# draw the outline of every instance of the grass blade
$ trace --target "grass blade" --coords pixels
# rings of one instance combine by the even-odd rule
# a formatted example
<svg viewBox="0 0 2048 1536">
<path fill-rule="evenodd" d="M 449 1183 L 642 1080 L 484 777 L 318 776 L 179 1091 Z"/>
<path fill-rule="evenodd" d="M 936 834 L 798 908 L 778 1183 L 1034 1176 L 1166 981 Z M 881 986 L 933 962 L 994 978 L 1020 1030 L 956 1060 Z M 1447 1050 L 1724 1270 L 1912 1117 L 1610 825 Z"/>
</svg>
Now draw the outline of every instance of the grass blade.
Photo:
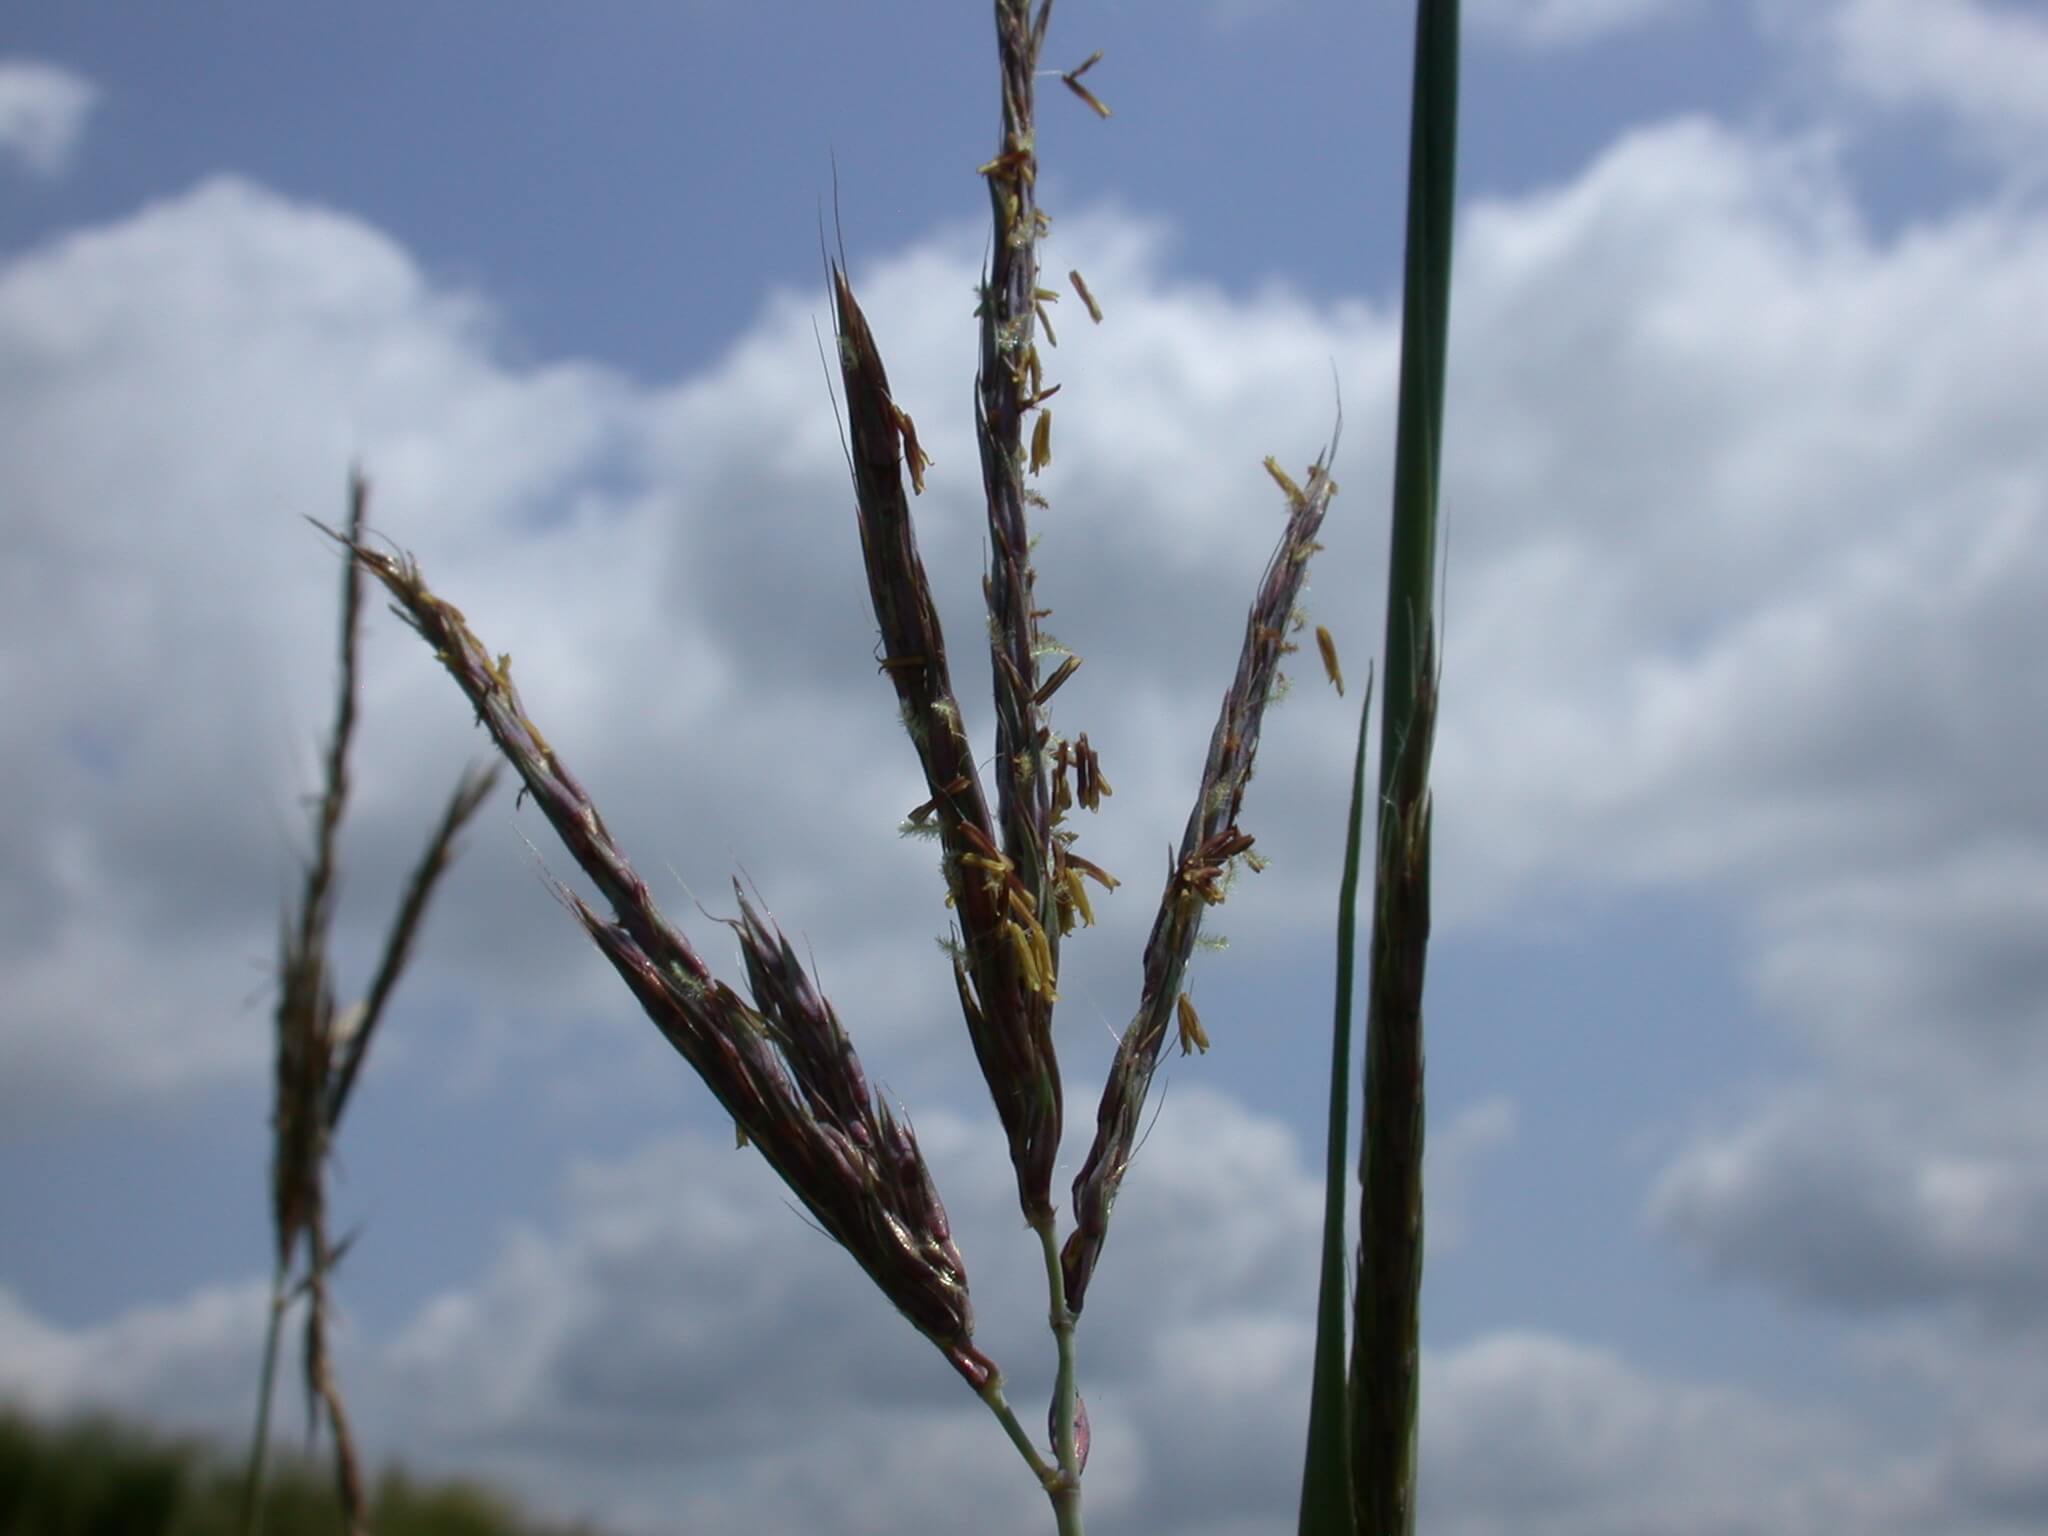
<svg viewBox="0 0 2048 1536">
<path fill-rule="evenodd" d="M 1372 1536 L 1413 1536 L 1419 1357 L 1419 1298 L 1423 1252 L 1422 1158 L 1424 1133 L 1422 997 L 1430 914 L 1431 807 L 1428 780 L 1437 704 L 1435 598 L 1438 497 L 1455 182 L 1459 0 L 1419 0 L 1412 111 L 1402 344 L 1381 724 L 1375 896 L 1367 1019 L 1360 1254 L 1354 1305 L 1352 1388 L 1354 1497 L 1358 1529 Z"/>
<path fill-rule="evenodd" d="M 1357 914 L 1366 805 L 1367 747 L 1373 688 L 1370 679 L 1360 709 L 1338 919 L 1337 961 L 1325 1186 L 1326 1193 L 1313 1382 L 1299 1524 L 1300 1536 L 1353 1536 L 1351 1429 L 1346 1373 L 1346 1254 L 1345 1215 L 1349 1153 L 1348 1094 L 1351 1068 Z"/>
</svg>

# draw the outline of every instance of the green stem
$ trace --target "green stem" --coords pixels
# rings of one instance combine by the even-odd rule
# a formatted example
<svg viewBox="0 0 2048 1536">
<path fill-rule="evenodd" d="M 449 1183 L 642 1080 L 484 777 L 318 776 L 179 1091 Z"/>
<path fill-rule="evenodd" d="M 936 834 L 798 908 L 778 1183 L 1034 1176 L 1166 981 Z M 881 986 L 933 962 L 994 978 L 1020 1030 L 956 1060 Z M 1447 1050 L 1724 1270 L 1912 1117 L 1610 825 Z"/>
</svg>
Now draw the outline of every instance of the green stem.
<svg viewBox="0 0 2048 1536">
<path fill-rule="evenodd" d="M 1059 1481 L 1061 1474 L 1057 1468 L 1046 1461 L 1008 1403 L 1002 1388 L 1002 1378 L 997 1375 L 992 1377 L 979 1393 L 1042 1485 L 1050 1489 Z"/>
<path fill-rule="evenodd" d="M 245 1482 L 242 1527 L 245 1536 L 261 1536 L 264 1515 L 263 1484 L 278 1346 L 287 1303 L 285 1293 L 286 1269 L 280 1260 L 273 1273 L 270 1310 L 259 1380 L 259 1397 Z"/>
<path fill-rule="evenodd" d="M 1059 1536 L 1082 1536 L 1081 1475 L 1076 1445 L 1075 1314 L 1067 1307 L 1063 1270 L 1053 1221 L 1049 1218 L 1034 1225 L 1040 1239 L 1046 1268 L 1050 1310 L 1049 1319 L 1057 1347 L 1057 1372 L 1053 1400 L 1053 1448 L 1059 1467 L 1057 1478 L 1046 1486 L 1055 1514 Z"/>
<path fill-rule="evenodd" d="M 1354 1504 L 1360 1536 L 1414 1536 L 1419 1378 L 1419 1303 L 1423 1261 L 1424 1037 L 1423 1003 L 1430 920 L 1430 868 L 1433 816 L 1428 774 L 1436 720 L 1439 643 L 1435 606 L 1438 512 L 1454 206 L 1460 0 L 1418 0 L 1401 349 L 1381 722 L 1374 910 L 1366 1025 L 1359 1254 L 1351 1368 Z"/>
</svg>

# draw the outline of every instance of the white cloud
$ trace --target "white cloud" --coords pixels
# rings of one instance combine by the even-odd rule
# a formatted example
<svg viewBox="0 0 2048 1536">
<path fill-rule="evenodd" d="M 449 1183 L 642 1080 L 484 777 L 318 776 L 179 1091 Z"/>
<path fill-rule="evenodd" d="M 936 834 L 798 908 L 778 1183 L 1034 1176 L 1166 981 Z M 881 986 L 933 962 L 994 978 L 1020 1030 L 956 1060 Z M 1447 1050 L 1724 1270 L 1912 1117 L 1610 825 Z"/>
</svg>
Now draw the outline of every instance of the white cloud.
<svg viewBox="0 0 2048 1536">
<path fill-rule="evenodd" d="M 21 256 L 0 271 L 0 333 L 9 356 L 5 538 L 9 608 L 0 636 L 10 730 L 5 759 L 18 796 L 0 827 L 10 872 L 4 884 L 7 1021 L 0 1031 L 11 1113 L 34 1117 L 253 1069 L 267 1054 L 260 1011 L 250 1008 L 304 824 L 294 796 L 310 780 L 313 739 L 328 717 L 336 561 L 298 514 L 336 517 L 349 458 L 366 453 L 387 489 L 433 509 L 410 520 L 409 538 L 469 542 L 488 564 L 491 524 L 602 458 L 616 388 L 596 369 L 558 368 L 514 375 L 495 366 L 476 306 L 431 290 L 390 242 L 345 218 L 289 204 L 239 182 L 216 181 L 109 229 L 76 235 Z M 399 882 L 466 752 L 461 713 L 421 707 L 433 681 L 421 668 L 389 669 L 398 637 L 372 622 L 364 732 L 386 750 L 365 760 L 348 850 L 374 867 L 377 908 L 395 901 Z M 467 887 L 473 944 L 489 928 L 490 883 Z"/>
<path fill-rule="evenodd" d="M 46 1415 L 65 1414 L 90 1405 L 112 1405 L 155 1424 L 222 1433 L 245 1430 L 254 1407 L 257 1367 L 268 1300 L 262 1281 L 205 1287 L 174 1303 L 137 1307 L 102 1325 L 69 1330 L 46 1322 L 0 1287 L 0 1396 Z"/>
<path fill-rule="evenodd" d="M 1700 1132 L 1663 1176 L 1651 1206 L 1655 1220 L 1721 1271 L 1757 1280 L 1803 1301 L 1856 1314 L 1940 1311 L 1999 1328 L 2048 1323 L 2039 1277 L 2048 1258 L 2048 1141 L 2037 1108 L 2048 1070 L 2048 979 L 2039 938 L 2047 919 L 2048 859 L 2022 834 L 2001 847 L 1980 845 L 1810 884 L 1766 904 L 1771 936 L 1760 967 L 1759 988 L 1815 1050 L 1821 1070 L 1741 1118 Z"/>
<path fill-rule="evenodd" d="M 2016 1144 L 1995 1152 L 1958 1133 L 1947 1105 L 1918 1116 L 1891 1095 L 1856 1101 L 1836 1090 L 1780 1100 L 1737 1128 L 1694 1143 L 1662 1179 L 1652 1207 L 1655 1218 L 1724 1268 L 1755 1275 L 1803 1299 L 1858 1312 L 1961 1302 L 1976 1316 L 2002 1324 L 2047 1318 L 2039 1284 L 2041 1257 L 2048 1252 L 2048 1147 Z"/>
<path fill-rule="evenodd" d="M 1452 565 L 1449 677 L 1439 767 L 1441 891 L 1468 913 L 1566 873 L 1597 890 L 1683 888 L 1734 904 L 1760 998 L 1808 1067 L 1706 1116 L 1665 1173 L 1652 1213 L 1716 1270 L 1870 1320 L 1939 1319 L 1947 1331 L 2035 1322 L 2048 1242 L 2039 1103 L 2048 1086 L 2048 978 L 2040 963 L 2048 800 L 2032 767 L 2048 750 L 2048 694 L 2025 658 L 2048 650 L 2048 459 L 2027 404 L 2048 387 L 2048 344 L 2011 318 L 2048 308 L 2048 220 L 2012 207 L 1972 209 L 1883 241 L 1865 228 L 1825 149 L 1751 142 L 1702 122 L 1637 133 L 1557 192 L 1475 208 L 1461 239 L 1448 462 Z M 1944 1528 L 1999 1528 L 1965 1473 L 1924 1464 L 1913 1497 Z M 1957 1389 L 1936 1447 L 1967 1443 L 1968 1392 Z M 1801 1529 L 1763 1506 L 1727 1529 Z M 1836 1514 L 1810 1528 L 1873 1528 Z"/>
<path fill-rule="evenodd" d="M 2048 223 L 2016 213 L 1975 213 L 1877 245 L 1821 152 L 1750 144 L 1697 120 L 1631 136 L 1558 193 L 1475 209 L 1467 226 L 1454 338 L 1468 364 L 1451 382 L 1455 443 L 1447 472 L 1455 594 L 1448 663 L 1463 698 L 1448 703 L 1440 776 L 1467 813 L 1445 823 L 1471 876 L 1566 864 L 1596 879 L 1747 882 L 1782 894 L 1788 871 L 1813 879 L 1917 863 L 1927 851 L 2038 836 L 2048 802 L 2019 764 L 2038 746 L 2039 688 L 2031 672 L 2002 664 L 2041 638 L 2039 529 L 2048 468 L 2022 402 L 2048 383 L 2048 348 L 2009 319 L 2048 300 Z"/>
<path fill-rule="evenodd" d="M 1845 84 L 1890 107 L 1932 107 L 1955 118 L 1984 143 L 2037 164 L 2048 139 L 2048 26 L 2038 10 L 1996 0 L 1839 0 L 1827 17 L 1825 35 Z"/>
<path fill-rule="evenodd" d="M 1897 1502 L 1898 1474 L 1884 1463 L 1882 1443 L 1836 1415 L 1791 1407 L 1733 1388 L 1672 1382 L 1638 1370 L 1609 1352 L 1538 1333 L 1493 1334 L 1433 1360 L 1425 1374 L 1421 1430 L 1424 1465 L 1421 1522 L 1446 1536 L 1587 1533 L 1591 1536 L 1700 1536 L 1710 1532 L 1805 1536 L 1851 1529 L 1875 1533 L 1912 1530 Z"/>
<path fill-rule="evenodd" d="M 1634 135 L 1556 194 L 1474 209 L 1463 240 L 1448 455 L 1454 582 L 1440 786 L 1449 889 L 1523 869 L 1575 873 L 1594 888 L 1685 887 L 1735 904 L 1761 1002 L 1787 1030 L 1810 1068 L 1702 1127 L 1665 1178 L 1658 1215 L 1719 1267 L 1830 1305 L 2017 1307 L 2048 1262 L 2038 1104 L 2048 1085 L 2048 974 L 2040 964 L 2048 795 L 2032 766 L 2048 752 L 2048 691 L 2027 658 L 2048 648 L 2048 456 L 2027 404 L 2048 388 L 2048 338 L 2011 318 L 2048 308 L 2048 219 L 2008 205 L 1968 210 L 1882 241 L 1865 228 L 1826 151 L 1752 143 L 1692 121 Z"/>
<path fill-rule="evenodd" d="M 52 64 L 17 58 L 0 58 L 0 158 L 12 159 L 23 170 L 46 179 L 60 176 L 69 168 L 88 117 L 100 96 L 97 88 L 79 75 Z"/>
<path fill-rule="evenodd" d="M 500 359 L 483 306 L 430 284 L 406 254 L 358 222 L 226 179 L 19 257 L 0 274 L 0 333 L 19 365 L 8 377 L 8 529 L 19 587 L 5 621 L 15 796 L 7 818 L 10 1006 L 0 1040 L 23 1111 L 161 1092 L 261 1063 L 264 1027 L 244 1000 L 260 975 L 301 822 L 292 802 L 326 718 L 334 558 L 296 514 L 335 515 L 348 462 L 370 469 L 375 523 L 405 544 L 490 644 L 514 653 L 529 704 L 651 878 L 667 865 L 714 907 L 736 862 L 753 874 L 793 935 L 808 941 L 868 1047 L 953 1029 L 949 979 L 928 944 L 947 922 L 927 851 L 895 833 L 924 792 L 875 669 L 854 531 L 807 302 L 772 297 L 746 339 L 704 375 L 649 393 L 591 366 L 515 367 Z M 1156 233 L 1107 216 L 1063 224 L 1064 249 L 1121 298 L 1118 336 L 1062 421 L 1039 588 L 1089 665 L 1062 696 L 1062 723 L 1091 727 L 1121 796 L 1091 846 L 1102 863 L 1139 871 L 1179 832 L 1246 602 L 1281 521 L 1262 455 L 1307 459 L 1332 416 L 1327 318 L 1279 294 L 1241 308 L 1203 290 L 1160 287 Z M 969 311 L 929 297 L 971 291 L 980 238 L 963 230 L 880 266 L 862 285 L 897 381 L 939 459 L 920 525 L 970 712 L 985 727 L 974 447 L 953 401 Z M 486 815 L 435 922 L 420 987 L 496 1018 L 626 1014 L 615 988 L 536 880 L 501 806 Z M 483 745 L 426 652 L 372 605 L 345 940 L 362 953 L 456 766 Z M 1280 866 L 1231 910 L 1238 939 L 1323 905 L 1331 859 L 1320 827 L 1339 775 L 1291 747 L 1344 712 L 1315 694 L 1275 718 L 1254 813 Z M 1138 877 L 1075 956 L 1076 989 L 1114 998 L 1155 896 Z M 1339 320 L 1386 358 L 1385 327 L 1353 310 Z M 1328 566 L 1338 581 L 1362 559 L 1356 537 Z M 1150 559 L 1172 583 L 1130 582 Z M 726 956 L 722 931 L 701 926 L 708 953 Z M 75 634 L 54 656 L 39 637 Z"/>
<path fill-rule="evenodd" d="M 1862 1340 L 1859 1355 L 1875 1386 L 1918 1400 L 1941 1404 L 1945 1422 L 1915 1463 L 1912 1478 L 1915 1505 L 1949 1525 L 2004 1531 L 2035 1530 L 2048 1518 L 2048 1473 L 2038 1452 L 2048 1421 L 2048 1328 L 2001 1319 L 1989 1326 L 1960 1330 L 1945 1323 L 1923 1322 L 1875 1329 Z"/>
</svg>

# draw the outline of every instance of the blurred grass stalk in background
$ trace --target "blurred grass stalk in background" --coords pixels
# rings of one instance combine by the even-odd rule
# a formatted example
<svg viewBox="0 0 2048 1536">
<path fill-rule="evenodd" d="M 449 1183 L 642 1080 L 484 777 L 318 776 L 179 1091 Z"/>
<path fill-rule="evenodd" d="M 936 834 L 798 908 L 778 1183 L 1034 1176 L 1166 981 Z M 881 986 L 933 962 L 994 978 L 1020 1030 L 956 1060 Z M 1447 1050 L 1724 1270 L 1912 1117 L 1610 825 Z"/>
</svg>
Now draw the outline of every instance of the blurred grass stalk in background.
<svg viewBox="0 0 2048 1536">
<path fill-rule="evenodd" d="M 1424 1129 L 1422 1000 L 1430 919 L 1431 801 L 1428 772 L 1437 716 L 1440 651 L 1436 610 L 1438 511 L 1455 184 L 1459 33 L 1459 0 L 1417 0 L 1394 495 L 1387 591 L 1360 1167 L 1361 1228 L 1346 1380 L 1344 1229 L 1351 1021 L 1370 692 L 1362 704 L 1339 913 L 1338 962 L 1317 1346 L 1299 1528 L 1302 1536 L 1411 1536 L 1415 1528 Z"/>
<path fill-rule="evenodd" d="M 328 951 L 338 877 L 338 838 L 350 789 L 349 760 L 355 725 L 362 575 L 352 562 L 344 567 L 335 723 L 327 745 L 323 789 L 316 803 L 313 847 L 296 911 L 286 912 L 280 939 L 271 1192 L 275 1246 L 272 1286 L 244 1494 L 243 1529 L 250 1536 L 260 1533 L 266 1506 L 263 1489 L 278 1350 L 285 1313 L 300 1296 L 307 1302 L 303 1362 L 310 1428 L 323 1410 L 334 1441 L 337 1490 L 344 1521 L 352 1534 L 366 1529 L 367 1505 L 354 1440 L 328 1349 L 329 1275 L 349 1243 L 334 1244 L 327 1223 L 325 1184 L 331 1145 L 390 995 L 405 967 L 435 886 L 452 859 L 456 835 L 489 795 L 499 770 L 469 771 L 459 781 L 411 877 L 388 932 L 378 969 L 364 1000 L 344 1010 L 338 1005 Z M 367 482 L 358 474 L 350 477 L 348 529 L 351 539 L 363 532 L 368 498 Z"/>
</svg>

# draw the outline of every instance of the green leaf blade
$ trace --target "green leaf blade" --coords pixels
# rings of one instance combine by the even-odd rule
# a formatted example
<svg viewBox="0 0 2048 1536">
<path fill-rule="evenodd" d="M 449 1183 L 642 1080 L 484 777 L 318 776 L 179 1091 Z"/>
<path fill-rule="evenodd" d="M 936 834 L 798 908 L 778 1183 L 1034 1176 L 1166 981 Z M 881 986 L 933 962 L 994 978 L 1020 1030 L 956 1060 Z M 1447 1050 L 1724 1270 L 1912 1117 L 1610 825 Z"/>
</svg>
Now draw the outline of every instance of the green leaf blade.
<svg viewBox="0 0 2048 1536">
<path fill-rule="evenodd" d="M 1430 920 L 1430 865 L 1433 815 L 1428 773 L 1437 714 L 1438 643 L 1435 598 L 1438 511 L 1455 187 L 1459 28 L 1459 0 L 1418 0 L 1393 512 L 1388 578 L 1373 921 L 1366 1030 L 1359 1265 L 1354 1301 L 1350 1394 L 1356 1529 L 1360 1536 L 1412 1536 L 1415 1529 L 1423 1216 L 1423 988 Z"/>
<path fill-rule="evenodd" d="M 1352 1486 L 1350 1405 L 1347 1376 L 1346 1216 L 1349 1156 L 1348 1095 L 1351 1069 L 1358 903 L 1367 797 L 1366 772 L 1373 686 L 1370 679 L 1361 704 L 1348 816 L 1345 860 L 1340 887 L 1323 1232 L 1313 1381 L 1299 1520 L 1299 1536 L 1356 1536 Z"/>
</svg>

